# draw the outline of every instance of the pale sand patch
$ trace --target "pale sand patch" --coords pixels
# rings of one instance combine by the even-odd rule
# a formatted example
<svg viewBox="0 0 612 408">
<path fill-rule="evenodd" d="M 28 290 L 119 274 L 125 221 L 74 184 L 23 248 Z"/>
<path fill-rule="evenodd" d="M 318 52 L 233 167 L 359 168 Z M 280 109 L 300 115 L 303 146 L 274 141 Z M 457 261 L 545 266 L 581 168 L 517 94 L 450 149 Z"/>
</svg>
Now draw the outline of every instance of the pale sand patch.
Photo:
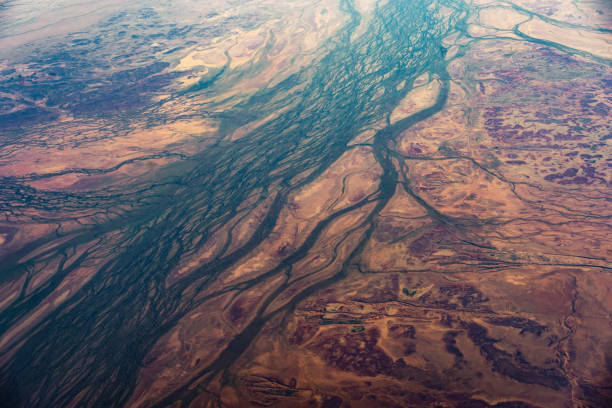
<svg viewBox="0 0 612 408">
<path fill-rule="evenodd" d="M 458 51 L 459 51 L 459 47 L 455 45 L 453 45 L 448 49 L 446 54 L 445 56 L 445 60 L 447 60 L 447 61 L 452 59 L 456 56 Z"/>
<path fill-rule="evenodd" d="M 237 100 L 266 86 L 272 86 L 298 71 L 305 66 L 310 65 L 317 54 L 317 49 L 347 21 L 346 13 L 341 11 L 337 1 L 312 3 L 299 0 L 287 5 L 289 9 L 283 14 L 278 14 L 278 8 L 286 6 L 282 4 L 266 5 L 275 10 L 273 18 L 251 30 L 235 29 L 204 48 L 196 46 L 185 51 L 186 55 L 175 61 L 174 71 L 192 71 L 187 75 L 177 80 L 177 86 L 184 88 L 197 83 L 204 74 L 212 68 L 219 68 L 227 64 L 230 70 L 237 69 L 243 70 L 241 80 L 236 86 L 228 85 L 223 93 L 218 93 L 209 101 L 213 103 L 230 100 Z M 250 70 L 249 63 L 259 69 Z M 260 64 L 265 64 L 265 69 L 261 69 Z"/>
<path fill-rule="evenodd" d="M 20 277 L 14 280 L 4 283 L 0 287 L 0 310 L 2 310 L 20 295 L 22 287 L 26 280 L 26 276 L 25 274 Z"/>
<path fill-rule="evenodd" d="M 31 147 L 24 151 L 18 151 L 0 163 L 0 176 L 22 176 L 35 173 L 44 174 L 58 172 L 72 168 L 78 168 L 99 169 L 112 167 L 126 160 L 148 154 L 168 149 L 173 145 L 191 138 L 197 138 L 216 131 L 216 123 L 210 120 L 183 120 L 147 129 L 137 129 L 123 136 L 105 139 L 72 147 L 62 146 L 57 148 L 49 147 Z M 70 129 L 76 131 L 80 129 Z"/>
<path fill-rule="evenodd" d="M 252 278 L 263 271 L 268 270 L 276 266 L 283 256 L 283 248 L 292 249 L 300 246 L 317 223 L 332 213 L 355 203 L 376 191 L 378 187 L 379 168 L 370 149 L 366 147 L 358 147 L 348 151 L 334 163 L 318 178 L 295 193 L 287 199 L 288 204 L 279 215 L 276 226 L 270 237 L 260 244 L 257 251 L 239 263 L 229 271 L 219 278 L 219 282 L 225 285 Z M 354 175 L 348 180 L 344 180 L 345 175 Z M 345 187 L 343 192 L 343 183 Z"/>
<path fill-rule="evenodd" d="M 360 14 L 361 18 L 360 24 L 357 28 L 353 34 L 353 39 L 357 38 L 365 33 L 369 25 L 369 24 L 373 11 L 378 3 L 374 0 L 354 0 L 353 4 L 357 12 Z M 382 6 L 383 1 L 381 1 L 378 7 Z"/>
<path fill-rule="evenodd" d="M 179 64 L 175 67 L 174 71 L 181 71 L 190 70 L 198 67 L 215 68 L 219 68 L 223 66 L 227 63 L 227 56 L 225 55 L 225 51 L 231 44 L 229 41 L 224 41 L 216 47 L 205 49 L 196 49 L 180 60 Z"/>
<path fill-rule="evenodd" d="M 190 87 L 198 83 L 202 78 L 202 76 L 207 74 L 209 70 L 204 66 L 202 71 L 198 71 L 196 75 L 194 73 L 178 78 L 177 81 L 179 82 L 181 89 Z M 161 95 L 153 99 L 157 102 L 163 101 L 171 97 L 171 95 L 167 94 L 165 95 Z"/>
<path fill-rule="evenodd" d="M 372 142 L 374 137 L 376 133 L 376 129 L 369 129 L 365 131 L 356 136 L 347 146 L 351 146 L 357 144 L 367 144 Z"/>
<path fill-rule="evenodd" d="M 49 307 L 49 303 L 45 303 L 44 306 L 38 308 L 33 312 L 28 315 L 28 317 L 21 321 L 18 325 L 14 326 L 6 332 L 4 333 L 3 337 L 0 341 L 0 349 L 2 349 L 6 346 L 10 344 L 13 338 L 24 332 L 32 323 L 39 320 L 42 316 L 48 312 Z"/>
<path fill-rule="evenodd" d="M 499 0 L 472 0 L 471 4 L 472 3 L 475 6 L 494 6 L 499 4 Z"/>
<path fill-rule="evenodd" d="M 581 25 L 594 27 L 601 26 L 606 26 L 610 27 L 611 24 L 609 10 L 610 12 L 609 0 L 597 0 L 593 1 L 585 0 L 578 1 L 572 0 L 513 0 L 512 4 L 526 9 L 535 14 L 553 19 L 558 21 Z"/>
<path fill-rule="evenodd" d="M 427 84 L 416 88 L 409 92 L 393 111 L 390 117 L 390 122 L 394 123 L 419 111 L 433 105 L 439 92 L 440 84 L 439 80 L 435 79 Z"/>
<path fill-rule="evenodd" d="M 426 84 L 430 81 L 429 74 L 430 73 L 423 73 L 414 80 L 412 86 L 415 88 Z"/>
<path fill-rule="evenodd" d="M 248 135 L 248 134 L 262 125 L 270 121 L 276 119 L 280 115 L 288 110 L 290 106 L 287 106 L 277 111 L 272 113 L 266 117 L 262 119 L 254 121 L 240 127 L 233 132 L 230 137 L 230 140 L 233 141 L 240 139 Z"/>
<path fill-rule="evenodd" d="M 66 276 L 58 287 L 53 290 L 38 307 L 35 308 L 5 333 L 0 343 L 0 350 L 7 346 L 10 346 L 13 339 L 17 340 L 20 335 L 44 318 L 58 306 L 67 300 L 92 278 L 94 277 L 97 271 L 97 267 L 87 266 L 83 266 L 75 269 Z M 84 244 L 78 248 L 73 257 L 79 257 L 88 246 Z M 21 278 L 12 285 L 20 286 L 25 279 Z M 14 292 L 19 294 L 19 290 Z"/>
<path fill-rule="evenodd" d="M 6 24 L 0 36 L 0 50 L 8 52 L 13 49 L 24 44 L 64 35 L 73 32 L 81 31 L 93 25 L 122 9 L 134 7 L 127 2 L 120 0 L 109 0 L 105 2 L 65 0 L 61 1 L 40 0 L 35 2 L 24 1 L 20 2 L 11 2 L 17 4 L 7 4 L 7 9 L 4 13 L 3 23 Z M 69 14 L 65 11 L 70 8 Z"/>
<path fill-rule="evenodd" d="M 516 25 L 526 21 L 530 17 L 526 15 L 507 7 L 488 7 L 479 11 L 479 20 L 482 25 L 500 30 L 512 30 Z"/>
<path fill-rule="evenodd" d="M 456 45 L 459 39 L 462 38 L 462 33 L 458 31 L 455 31 L 450 34 L 444 38 L 442 40 L 442 44 L 443 46 L 448 47 L 452 45 Z"/>
<path fill-rule="evenodd" d="M 520 31 L 528 36 L 562 45 L 568 47 L 587 52 L 595 56 L 603 58 L 612 59 L 612 35 L 587 31 L 587 30 L 564 28 L 547 23 L 540 19 L 534 17 L 534 19 L 519 26 Z"/>
<path fill-rule="evenodd" d="M 251 31 L 247 31 L 237 30 L 235 44 L 230 47 L 227 52 L 231 60 L 230 68 L 234 68 L 242 65 L 252 60 L 256 55 L 265 45 L 268 38 L 267 31 L 267 27 L 263 27 L 263 28 Z"/>
<path fill-rule="evenodd" d="M 71 289 L 67 289 L 59 295 L 53 302 L 53 306 L 56 307 L 65 301 L 68 297 L 71 291 L 69 290 Z"/>
<path fill-rule="evenodd" d="M 498 30 L 497 29 L 489 28 L 474 24 L 470 24 L 467 31 L 470 36 L 475 37 L 479 37 L 492 36 L 497 34 Z"/>
</svg>

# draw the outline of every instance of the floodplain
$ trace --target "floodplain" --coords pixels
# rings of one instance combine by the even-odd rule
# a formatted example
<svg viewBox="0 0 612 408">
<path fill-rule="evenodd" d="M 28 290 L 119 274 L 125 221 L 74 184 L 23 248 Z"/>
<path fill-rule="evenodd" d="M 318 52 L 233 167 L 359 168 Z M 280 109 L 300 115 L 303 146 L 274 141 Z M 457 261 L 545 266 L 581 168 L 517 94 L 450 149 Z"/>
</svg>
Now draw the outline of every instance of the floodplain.
<svg viewBox="0 0 612 408">
<path fill-rule="evenodd" d="M 68 0 L 49 4 L 46 15 L 22 0 L 0 6 L 0 49 L 0 399 L 10 406 L 245 407 L 605 407 L 612 403 L 612 203 L 612 121 L 612 8 L 604 1 L 337 0 L 326 2 L 255 0 L 251 2 L 108 2 L 107 6 Z"/>
</svg>

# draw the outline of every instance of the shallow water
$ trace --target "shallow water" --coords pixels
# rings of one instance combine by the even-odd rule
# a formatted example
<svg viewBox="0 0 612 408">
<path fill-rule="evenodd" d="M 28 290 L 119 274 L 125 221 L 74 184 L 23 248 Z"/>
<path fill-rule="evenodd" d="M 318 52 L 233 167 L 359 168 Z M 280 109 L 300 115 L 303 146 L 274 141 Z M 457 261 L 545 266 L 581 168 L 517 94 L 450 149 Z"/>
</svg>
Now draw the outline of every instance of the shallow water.
<svg viewBox="0 0 612 408">
<path fill-rule="evenodd" d="M 539 265 L 609 271 L 604 243 L 574 251 L 585 259 L 536 259 L 556 244 L 546 243 L 531 252 L 522 241 L 510 250 L 498 242 L 497 234 L 513 238 L 501 227 L 520 220 L 535 226 L 542 210 L 549 226 L 593 220 L 587 229 L 607 234 L 609 170 L 581 170 L 587 185 L 583 194 L 594 202 L 592 211 L 564 201 L 557 185 L 545 210 L 508 208 L 505 214 L 487 214 L 499 204 L 489 201 L 460 213 L 422 188 L 417 161 L 446 163 L 455 160 L 473 164 L 472 180 L 496 179 L 504 192 L 492 199 L 510 202 L 514 194 L 522 206 L 542 208 L 538 190 L 551 188 L 543 182 L 525 181 L 520 170 L 500 168 L 505 134 L 497 121 L 485 120 L 491 106 L 510 108 L 521 102 L 537 105 L 542 92 L 529 99 L 507 88 L 487 93 L 488 87 L 537 80 L 545 88 L 556 79 L 541 73 L 541 60 L 523 71 L 529 80 L 494 66 L 501 63 L 490 49 L 491 61 L 479 62 L 469 51 L 485 41 L 469 30 L 474 8 L 463 3 L 391 0 L 367 12 L 347 0 L 337 5 L 336 30 L 320 40 L 317 46 L 287 59 L 295 67 L 287 71 L 272 64 L 289 41 L 265 24 L 300 4 L 290 4 L 273 11 L 270 5 L 190 2 L 132 5 L 52 2 L 51 9 L 11 1 L 0 10 L 0 18 L 8 22 L 2 30 L 2 160 L 14 166 L 1 169 L 0 209 L 7 218 L 1 280 L 8 300 L 0 311 L 3 390 L 19 406 L 98 406 L 198 404 L 204 394 L 227 405 L 217 384 L 239 387 L 230 377 L 243 367 L 242 358 L 283 319 L 288 319 L 309 299 L 351 280 L 356 267 L 361 273 L 374 268 L 368 258 L 389 250 L 375 245 L 393 198 L 404 193 L 430 225 L 394 235 L 395 242 L 422 236 L 443 252 L 468 245 L 473 252 L 450 255 L 409 268 L 384 267 L 376 273 L 446 273 L 467 263 L 470 273 L 507 272 Z M 296 196 L 327 176 L 329 168 L 357 149 L 365 149 L 373 164 L 371 191 L 307 219 L 281 248 L 267 243 L 284 236 L 287 214 L 296 210 Z M 555 390 L 570 390 L 568 400 L 575 400 L 582 376 L 570 370 L 571 357 L 558 357 L 560 369 L 533 362 L 515 366 L 485 333 L 479 338 L 471 316 L 459 315 L 459 327 L 502 377 Z M 200 343 L 202 359 L 189 353 L 160 364 L 157 355 L 175 356 L 172 335 L 202 312 L 230 294 L 219 310 L 220 315 L 239 297 L 257 298 L 240 322 L 218 323 L 232 328 L 218 336 L 216 323 L 197 323 L 200 338 L 218 338 L 217 342 Z M 551 48 L 552 58 L 580 58 L 558 65 L 571 80 L 584 76 L 591 86 L 610 76 L 610 61 L 602 55 L 521 33 L 519 23 L 512 30 L 490 35 L 491 39 L 517 34 L 513 41 Z M 390 115 L 425 73 L 441 82 L 432 104 L 390 124 Z M 600 87 L 586 104 L 595 122 L 579 123 L 571 116 L 566 141 L 580 131 L 602 140 L 609 126 L 598 112 L 608 109 Z M 478 121 L 470 112 L 486 112 L 479 129 L 441 131 L 429 121 L 458 106 L 465 106 L 467 121 Z M 261 40 L 251 40 L 256 51 L 227 49 L 214 63 L 211 52 L 236 33 L 255 32 L 261 27 Z M 179 138 L 157 147 L 147 145 L 178 120 L 208 120 L 212 128 L 191 122 Z M 428 132 L 436 151 L 406 150 L 399 145 L 418 126 Z M 182 82 L 186 72 L 172 69 L 194 48 L 202 60 L 190 82 Z M 472 181 L 437 182 L 438 175 L 425 182 L 433 186 L 457 185 L 463 196 L 486 196 L 490 186 L 473 193 Z M 325 266 L 311 271 L 305 261 L 333 245 L 334 249 Z M 151 381 L 164 370 L 167 381 L 143 400 Z M 327 238 L 338 222 L 353 217 L 354 224 L 338 231 L 336 241 Z M 498 159 L 473 150 L 472 144 L 488 145 L 484 131 Z M 21 165 L 13 157 L 25 151 L 42 159 Z M 231 278 L 241 265 L 252 261 L 254 266 L 240 279 Z M 493 74 L 470 77 L 469 63 L 477 69 L 493 69 Z M 561 331 L 554 340 L 557 356 L 565 354 Z M 447 300 L 422 307 L 454 311 Z M 598 25 L 590 31 L 609 39 L 609 29 Z M 496 306 L 474 309 L 479 313 L 501 314 Z M 446 177 L 459 177 L 468 169 L 447 169 Z M 606 144 L 581 146 L 594 155 Z M 551 141 L 524 149 L 555 149 Z M 585 23 L 565 22 L 567 29 L 584 29 Z M 449 56 L 452 34 L 462 37 Z M 258 264 L 253 257 L 272 253 L 270 260 Z M 134 134 L 141 136 L 111 145 L 112 140 Z M 467 134 L 467 143 L 452 143 L 459 134 Z M 468 275 L 454 278 L 467 284 L 475 279 Z M 235 66 L 243 55 L 250 55 L 248 62 Z M 469 57 L 463 68 L 451 64 Z M 372 137 L 354 144 L 367 131 Z M 269 80 L 258 79 L 279 68 Z M 521 9 L 525 19 L 537 14 Z M 317 194 L 301 203 L 318 202 Z M 469 96 L 457 101 L 459 89 Z M 213 245 L 212 256 L 200 256 Z M 180 139 L 197 135 L 204 141 Z M 534 58 L 547 58 L 540 49 Z M 524 193 L 523 184 L 536 192 Z M 180 340 L 191 344 L 187 333 Z M 611 337 L 607 328 L 600 338 Z"/>
</svg>

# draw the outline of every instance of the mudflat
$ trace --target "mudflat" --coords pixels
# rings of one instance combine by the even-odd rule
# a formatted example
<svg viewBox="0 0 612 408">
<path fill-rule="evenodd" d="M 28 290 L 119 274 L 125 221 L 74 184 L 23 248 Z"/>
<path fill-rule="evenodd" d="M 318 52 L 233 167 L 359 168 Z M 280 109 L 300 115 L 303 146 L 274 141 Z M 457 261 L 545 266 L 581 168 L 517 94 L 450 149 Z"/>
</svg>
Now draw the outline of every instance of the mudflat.
<svg viewBox="0 0 612 408">
<path fill-rule="evenodd" d="M 612 405 L 612 193 L 612 114 L 612 7 L 605 1 L 346 0 L 323 2 L 296 0 L 126 2 L 60 1 L 34 5 L 17 0 L 0 7 L 0 406 L 251 407 L 607 407 Z"/>
</svg>

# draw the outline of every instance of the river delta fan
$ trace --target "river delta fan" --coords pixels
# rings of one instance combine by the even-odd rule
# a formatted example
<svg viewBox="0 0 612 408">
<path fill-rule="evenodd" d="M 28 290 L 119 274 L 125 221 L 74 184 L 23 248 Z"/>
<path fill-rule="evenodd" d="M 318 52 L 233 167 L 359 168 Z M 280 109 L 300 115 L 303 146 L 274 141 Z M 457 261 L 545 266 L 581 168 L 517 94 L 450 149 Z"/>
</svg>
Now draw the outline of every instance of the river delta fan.
<svg viewBox="0 0 612 408">
<path fill-rule="evenodd" d="M 610 292 L 610 93 L 612 86 L 612 11 L 605 1 L 418 1 L 414 0 L 195 2 L 185 0 L 100 4 L 65 0 L 39 8 L 17 0 L 0 9 L 0 147 L 0 398 L 12 406 L 247 407 L 381 407 L 385 406 L 522 407 L 608 406 L 612 401 L 612 336 Z"/>
</svg>

